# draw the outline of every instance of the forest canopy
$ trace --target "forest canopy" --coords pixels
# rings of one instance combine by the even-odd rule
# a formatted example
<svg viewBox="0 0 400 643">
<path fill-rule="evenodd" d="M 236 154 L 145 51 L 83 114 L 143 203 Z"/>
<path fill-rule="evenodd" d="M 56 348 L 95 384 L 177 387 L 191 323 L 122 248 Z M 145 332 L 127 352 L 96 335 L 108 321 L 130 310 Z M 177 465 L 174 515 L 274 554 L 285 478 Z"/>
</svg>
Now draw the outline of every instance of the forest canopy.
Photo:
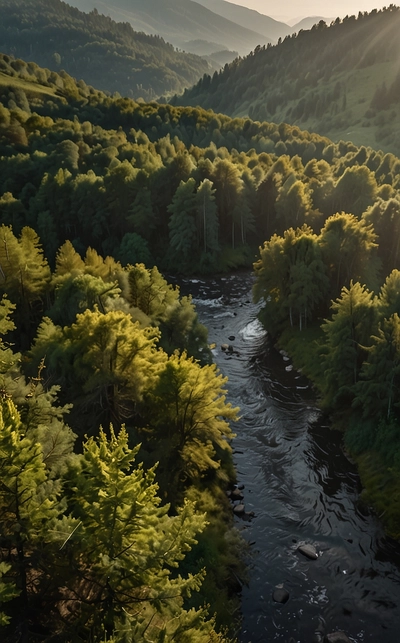
<svg viewBox="0 0 400 643">
<path fill-rule="evenodd" d="M 182 297 L 165 275 L 173 273 L 213 272 L 256 264 L 255 296 L 262 301 L 262 317 L 272 337 L 279 340 L 287 330 L 304 338 L 311 328 L 319 336 L 305 344 L 316 365 L 323 365 L 327 375 L 320 378 L 322 402 L 331 412 L 345 411 L 347 445 L 369 472 L 381 468 L 392 499 L 399 496 L 398 292 L 400 215 L 400 160 L 391 154 L 328 139 L 292 126 L 230 117 L 202 109 L 141 102 L 102 93 L 62 72 L 57 73 L 3 53 L 0 58 L 0 281 L 1 477 L 8 482 L 1 488 L 0 579 L 1 622 L 8 634 L 16 624 L 34 641 L 47 640 L 55 630 L 62 640 L 121 640 L 148 635 L 148 640 L 225 641 L 237 606 L 233 597 L 242 576 L 237 532 L 232 529 L 232 514 L 225 491 L 235 481 L 230 444 L 238 411 L 227 401 L 226 380 L 212 364 L 206 329 L 200 324 L 190 297 Z M 390 532 L 399 536 L 399 508 L 394 502 L 387 513 Z M 113 515 L 106 541 L 98 526 Z M 386 492 L 373 500 L 387 502 Z"/>
</svg>

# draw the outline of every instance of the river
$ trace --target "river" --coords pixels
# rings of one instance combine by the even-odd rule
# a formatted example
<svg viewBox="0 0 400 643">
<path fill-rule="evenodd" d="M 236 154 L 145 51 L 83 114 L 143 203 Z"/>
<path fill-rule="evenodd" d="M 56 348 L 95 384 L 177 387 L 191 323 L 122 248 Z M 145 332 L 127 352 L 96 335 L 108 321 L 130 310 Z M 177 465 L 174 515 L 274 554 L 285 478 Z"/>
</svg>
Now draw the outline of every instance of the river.
<svg viewBox="0 0 400 643">
<path fill-rule="evenodd" d="M 249 581 L 242 591 L 243 624 L 239 639 L 241 643 L 265 643 L 275 641 L 283 643 L 310 643 L 318 638 L 315 633 L 319 626 L 327 632 L 342 631 L 354 642 L 395 643 L 400 642 L 400 549 L 397 543 L 385 537 L 380 522 L 360 501 L 361 486 L 356 469 L 341 451 L 341 434 L 331 429 L 317 407 L 313 391 L 304 377 L 291 368 L 290 361 L 273 348 L 257 319 L 258 308 L 251 300 L 252 277 L 248 272 L 206 280 L 185 280 L 181 285 L 181 294 L 192 293 L 201 322 L 209 328 L 209 343 L 215 343 L 214 360 L 222 373 L 228 377 L 228 400 L 241 408 L 239 421 L 233 426 L 236 436 L 232 444 L 239 485 L 243 483 L 246 512 L 254 511 L 255 516 L 250 522 L 235 517 L 235 522 L 250 545 Z M 313 544 L 319 553 L 318 560 L 308 560 L 296 550 L 301 543 Z M 282 583 L 289 593 L 289 599 L 284 605 L 272 601 L 273 588 Z M 221 344 L 232 344 L 233 352 L 222 351 Z"/>
</svg>

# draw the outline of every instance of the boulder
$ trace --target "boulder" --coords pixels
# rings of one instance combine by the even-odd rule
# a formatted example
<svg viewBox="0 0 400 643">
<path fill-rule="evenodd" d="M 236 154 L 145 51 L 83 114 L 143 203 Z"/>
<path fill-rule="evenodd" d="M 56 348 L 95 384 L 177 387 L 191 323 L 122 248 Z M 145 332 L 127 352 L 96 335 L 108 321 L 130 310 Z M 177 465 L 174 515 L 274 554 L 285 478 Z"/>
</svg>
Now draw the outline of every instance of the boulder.
<svg viewBox="0 0 400 643">
<path fill-rule="evenodd" d="M 229 351 L 227 352 L 233 353 L 234 349 L 232 345 L 229 344 L 227 350 Z"/>
<path fill-rule="evenodd" d="M 244 504 L 240 504 L 235 506 L 234 505 L 233 510 L 234 514 L 239 515 L 243 514 L 245 512 L 245 508 Z"/>
<path fill-rule="evenodd" d="M 313 545 L 309 544 L 303 544 L 298 547 L 297 551 L 298 551 L 308 558 L 312 560 L 316 560 L 318 558 L 318 554 L 316 549 Z"/>
<path fill-rule="evenodd" d="M 242 500 L 244 497 L 243 493 L 237 488 L 236 488 L 231 492 L 231 496 L 232 500 Z"/>
<path fill-rule="evenodd" d="M 350 639 L 348 638 L 344 632 L 335 632 L 328 634 L 325 636 L 324 643 L 351 643 Z"/>
<path fill-rule="evenodd" d="M 289 597 L 289 592 L 282 586 L 284 585 L 278 585 L 274 590 L 272 596 L 273 600 L 278 603 L 284 604 L 288 601 Z"/>
<path fill-rule="evenodd" d="M 233 335 L 232 335 L 228 337 L 229 341 L 233 341 L 235 340 L 235 336 Z"/>
<path fill-rule="evenodd" d="M 221 350 L 226 351 L 227 351 L 229 347 L 228 344 L 222 344 L 221 346 Z"/>
</svg>

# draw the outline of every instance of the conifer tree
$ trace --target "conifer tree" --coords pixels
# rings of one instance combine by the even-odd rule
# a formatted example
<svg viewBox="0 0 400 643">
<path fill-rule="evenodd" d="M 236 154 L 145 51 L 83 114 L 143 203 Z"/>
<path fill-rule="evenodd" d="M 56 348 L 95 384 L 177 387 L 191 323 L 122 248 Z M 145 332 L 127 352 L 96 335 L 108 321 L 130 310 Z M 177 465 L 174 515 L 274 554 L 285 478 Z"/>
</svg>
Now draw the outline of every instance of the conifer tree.
<svg viewBox="0 0 400 643">
<path fill-rule="evenodd" d="M 101 429 L 98 438 L 88 440 L 84 445 L 82 457 L 77 457 L 70 469 L 68 485 L 72 512 L 80 524 L 68 542 L 69 555 L 76 575 L 69 579 L 68 588 L 71 598 L 71 624 L 96 643 L 104 640 L 125 641 L 175 641 L 199 643 L 223 640 L 215 633 L 212 621 L 207 621 L 205 611 L 184 610 L 183 599 L 199 588 L 203 578 L 203 573 L 182 577 L 179 573 L 179 563 L 196 542 L 196 534 L 205 527 L 204 516 L 195 513 L 193 506 L 187 501 L 175 516 L 168 516 L 168 505 L 160 506 L 154 470 L 145 471 L 141 465 L 134 464 L 139 449 L 128 448 L 128 435 L 123 427 L 118 436 L 110 426 L 109 439 Z"/>
<path fill-rule="evenodd" d="M 196 249 L 197 245 L 196 230 L 196 213 L 197 209 L 195 189 L 195 180 L 191 177 L 186 183 L 182 180 L 174 195 L 172 202 L 168 207 L 168 212 L 172 215 L 169 222 L 170 238 L 170 246 L 176 258 L 180 257 L 180 261 L 187 262 L 192 251 Z"/>
<path fill-rule="evenodd" d="M 145 239 L 149 239 L 156 225 L 156 215 L 153 208 L 151 198 L 151 194 L 149 189 L 143 186 L 138 192 L 128 212 L 127 221 L 132 225 L 133 231 Z"/>
<path fill-rule="evenodd" d="M 74 420 L 80 425 L 83 421 L 82 410 L 89 414 L 93 423 L 97 419 L 112 419 L 118 424 L 125 418 L 130 417 L 134 411 L 135 405 L 154 381 L 166 356 L 157 346 L 159 331 L 151 327 L 141 328 L 139 322 L 134 322 L 128 313 L 118 310 L 112 310 L 103 314 L 95 309 L 78 315 L 75 323 L 62 329 L 54 325 L 49 319 L 45 319 L 39 327 L 32 351 L 33 365 L 37 366 L 44 357 L 48 374 L 54 382 L 62 384 L 68 393 L 67 400 L 74 401 Z"/>
<path fill-rule="evenodd" d="M 157 452 L 163 450 L 163 465 L 165 469 L 160 472 L 169 482 L 165 485 L 171 498 L 188 480 L 192 483 L 198 481 L 208 472 L 224 475 L 220 467 L 220 452 L 230 449 L 229 440 L 233 435 L 229 422 L 237 419 L 238 409 L 226 402 L 224 386 L 228 380 L 218 373 L 215 365 L 202 366 L 193 359 L 176 353 L 170 356 L 159 376 L 157 383 L 145 398 L 146 406 L 150 420 L 149 438 Z"/>
<path fill-rule="evenodd" d="M 209 179 L 204 179 L 200 184 L 197 191 L 197 224 L 199 237 L 203 242 L 203 250 L 206 254 L 208 252 L 212 254 L 218 251 L 219 247 L 218 236 L 218 231 L 219 225 L 218 221 L 217 208 L 215 200 L 215 190 L 212 183 Z"/>
<path fill-rule="evenodd" d="M 321 350 L 323 362 L 325 366 L 325 402 L 328 406 L 332 403 L 336 406 L 340 399 L 352 399 L 354 395 L 354 387 L 358 382 L 360 370 L 365 357 L 369 339 L 376 329 L 376 306 L 373 294 L 358 283 L 351 283 L 349 288 L 343 287 L 341 297 L 332 303 L 332 318 L 325 321 L 321 328 L 325 334 Z"/>
<path fill-rule="evenodd" d="M 22 633 L 21 641 L 29 641 L 30 596 L 39 594 L 46 572 L 44 561 L 50 554 L 52 542 L 62 542 L 65 535 L 63 531 L 66 525 L 59 520 L 62 508 L 59 502 L 60 484 L 56 481 L 52 480 L 44 463 L 41 445 L 26 436 L 18 411 L 10 398 L 3 396 L 0 403 L 0 542 L 7 545 L 10 554 L 8 562 L 11 564 L 16 586 L 19 593 L 19 614 Z"/>
<path fill-rule="evenodd" d="M 350 280 L 365 282 L 369 280 L 374 284 L 376 265 L 374 258 L 373 251 L 376 246 L 376 235 L 371 224 L 367 225 L 364 220 L 358 220 L 356 216 L 342 212 L 329 217 L 322 228 L 319 238 L 323 259 L 329 270 L 329 275 L 331 282 L 331 292 L 334 296 L 338 296 L 343 286 L 349 287 Z"/>
<path fill-rule="evenodd" d="M 387 319 L 396 312 L 400 310 L 400 271 L 395 268 L 387 277 L 384 284 L 382 286 L 378 296 L 378 300 L 377 304 L 380 318 L 385 318 Z"/>
<path fill-rule="evenodd" d="M 353 407 L 360 408 L 363 418 L 367 419 L 384 417 L 387 422 L 390 418 L 392 413 L 399 408 L 400 398 L 400 318 L 396 312 L 388 318 L 383 320 L 376 335 L 371 336 L 371 346 L 367 348 L 367 356 L 360 373 L 360 378 L 355 388 L 355 398 L 353 402 Z"/>
<path fill-rule="evenodd" d="M 55 277 L 61 276 L 66 274 L 83 271 L 85 268 L 85 264 L 78 252 L 74 248 L 71 242 L 68 239 L 59 249 L 56 256 L 56 260 Z"/>
</svg>

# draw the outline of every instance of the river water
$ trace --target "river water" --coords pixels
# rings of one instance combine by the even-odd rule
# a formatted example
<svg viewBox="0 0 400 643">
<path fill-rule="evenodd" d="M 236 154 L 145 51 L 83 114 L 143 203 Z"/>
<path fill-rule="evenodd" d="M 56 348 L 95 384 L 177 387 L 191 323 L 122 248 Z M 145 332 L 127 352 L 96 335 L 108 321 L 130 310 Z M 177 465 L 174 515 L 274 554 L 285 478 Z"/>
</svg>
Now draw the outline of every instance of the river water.
<svg viewBox="0 0 400 643">
<path fill-rule="evenodd" d="M 228 400 L 241 408 L 240 419 L 233 427 L 237 436 L 232 443 L 239 485 L 243 483 L 246 512 L 254 511 L 255 516 L 250 522 L 235 517 L 235 522 L 250 545 L 249 581 L 242 591 L 243 624 L 239 639 L 241 643 L 253 643 L 278 641 L 284 643 L 311 643 L 319 626 L 327 632 L 344 631 L 353 642 L 400 643 L 400 546 L 385 537 L 378 519 L 360 502 L 360 482 L 355 468 L 341 451 L 341 435 L 331 429 L 317 408 L 313 392 L 305 378 L 290 367 L 290 361 L 273 348 L 257 319 L 258 307 L 251 302 L 252 277 L 248 272 L 209 280 L 188 280 L 181 283 L 181 294 L 192 293 L 200 319 L 209 329 L 209 341 L 216 344 L 214 360 L 223 374 L 228 376 Z M 319 553 L 318 560 L 308 560 L 296 550 L 301 543 L 313 544 Z M 274 588 L 282 583 L 290 595 L 288 602 L 282 605 L 271 600 Z M 224 343 L 233 345 L 233 354 L 220 349 Z"/>
</svg>

